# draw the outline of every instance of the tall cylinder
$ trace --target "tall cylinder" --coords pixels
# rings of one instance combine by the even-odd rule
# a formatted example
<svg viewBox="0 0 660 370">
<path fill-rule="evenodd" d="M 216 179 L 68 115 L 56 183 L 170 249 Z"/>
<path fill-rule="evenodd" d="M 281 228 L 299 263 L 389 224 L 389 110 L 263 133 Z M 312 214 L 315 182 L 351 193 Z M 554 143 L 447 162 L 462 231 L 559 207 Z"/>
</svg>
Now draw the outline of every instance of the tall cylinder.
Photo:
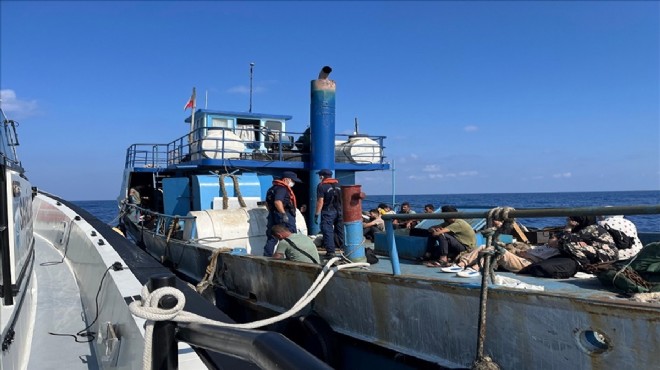
<svg viewBox="0 0 660 370">
<path fill-rule="evenodd" d="M 362 206 L 361 201 L 365 198 L 365 194 L 361 192 L 361 185 L 341 185 L 342 201 L 343 221 L 346 222 L 358 221 L 362 222 Z"/>
<path fill-rule="evenodd" d="M 362 222 L 362 212 L 361 203 L 365 196 L 361 191 L 361 185 L 347 185 L 341 186 L 342 194 L 343 217 L 345 230 L 345 241 L 344 254 L 353 262 L 366 262 L 366 256 L 365 252 Z"/>
<path fill-rule="evenodd" d="M 317 234 L 320 230 L 319 225 L 310 222 L 314 212 L 314 206 L 317 200 L 316 191 L 318 185 L 320 181 L 316 172 L 322 169 L 328 169 L 334 172 L 335 167 L 334 148 L 335 126 L 335 92 L 336 86 L 333 80 L 327 79 L 332 70 L 330 66 L 324 66 L 319 74 L 318 79 L 311 81 L 311 90 L 310 123 L 311 130 L 310 177 L 309 185 L 310 187 L 310 205 L 308 215 L 308 225 L 311 225 L 310 234 Z"/>
<path fill-rule="evenodd" d="M 154 323 L 152 345 L 152 369 L 178 369 L 178 349 L 175 335 L 177 323 L 173 321 L 158 321 Z M 176 287 L 176 277 L 172 274 L 164 273 L 151 276 L 149 282 L 149 291 L 152 292 L 160 288 L 167 287 Z M 174 296 L 166 295 L 159 300 L 158 307 L 165 309 L 170 309 L 176 306 L 177 300 Z"/>
</svg>

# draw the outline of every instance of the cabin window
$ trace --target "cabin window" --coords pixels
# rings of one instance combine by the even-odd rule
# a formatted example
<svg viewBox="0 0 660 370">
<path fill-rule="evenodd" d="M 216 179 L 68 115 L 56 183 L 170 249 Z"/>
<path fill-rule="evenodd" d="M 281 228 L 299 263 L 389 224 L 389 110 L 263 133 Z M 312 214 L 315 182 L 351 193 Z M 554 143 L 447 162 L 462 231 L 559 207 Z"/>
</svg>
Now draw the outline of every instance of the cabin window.
<svg viewBox="0 0 660 370">
<path fill-rule="evenodd" d="M 211 128 L 232 128 L 234 124 L 233 123 L 233 119 L 227 118 L 211 117 L 208 127 Z M 217 136 L 221 137 L 225 135 L 223 135 L 222 130 L 209 130 L 205 128 L 199 131 L 200 137 L 196 138 L 199 140 L 209 136 L 209 131 L 214 132 L 216 137 Z"/>
<path fill-rule="evenodd" d="M 232 124 L 231 124 L 233 120 L 225 118 L 212 118 L 210 127 L 219 127 L 228 128 L 232 127 Z"/>
<path fill-rule="evenodd" d="M 256 119 L 237 119 L 237 127 L 236 134 L 241 138 L 248 148 L 252 148 L 255 149 L 259 147 L 259 143 L 258 142 L 263 140 L 258 134 L 261 127 L 261 120 Z"/>
</svg>

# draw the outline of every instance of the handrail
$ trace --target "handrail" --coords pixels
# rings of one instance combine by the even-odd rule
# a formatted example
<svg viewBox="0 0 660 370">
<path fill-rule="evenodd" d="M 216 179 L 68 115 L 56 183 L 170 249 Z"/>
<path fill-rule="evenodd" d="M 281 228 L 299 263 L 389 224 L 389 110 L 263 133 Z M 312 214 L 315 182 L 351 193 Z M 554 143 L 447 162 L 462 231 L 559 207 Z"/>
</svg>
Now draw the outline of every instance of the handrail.
<svg viewBox="0 0 660 370">
<path fill-rule="evenodd" d="M 556 217 L 581 216 L 631 215 L 660 214 L 660 204 L 656 205 L 645 205 L 594 207 L 564 208 L 515 209 L 511 209 L 508 213 L 509 218 L 533 218 Z M 429 214 L 425 213 L 409 214 L 386 214 L 381 216 L 383 220 L 391 220 L 395 219 L 404 220 L 433 219 L 458 218 L 463 219 L 488 217 L 490 211 L 481 211 L 477 212 L 445 212 Z"/>
<path fill-rule="evenodd" d="M 567 208 L 515 209 L 508 209 L 506 215 L 509 218 L 532 218 L 555 217 L 582 216 L 632 215 L 637 215 L 660 214 L 660 204 L 653 205 L 611 206 Z M 393 219 L 404 220 L 443 219 L 450 218 L 460 219 L 483 218 L 491 217 L 491 210 L 487 211 L 471 212 L 453 212 L 406 214 L 387 214 L 380 216 L 385 222 L 386 238 L 388 245 L 392 267 L 393 275 L 400 275 L 400 269 L 398 255 L 394 234 Z"/>
<path fill-rule="evenodd" d="M 123 212 L 136 212 L 136 215 L 140 216 L 145 214 L 153 217 L 155 220 L 153 227 L 147 228 L 152 231 L 157 235 L 166 236 L 166 230 L 174 223 L 181 221 L 185 224 L 189 222 L 193 222 L 196 220 L 196 216 L 183 216 L 163 214 L 144 208 L 132 203 L 122 202 L 123 206 L 126 207 Z M 136 217 L 135 221 L 136 223 L 139 221 Z"/>
<path fill-rule="evenodd" d="M 135 204 L 129 203 L 124 203 L 124 205 L 130 208 L 133 208 L 139 211 L 153 216 L 173 219 L 177 218 L 180 220 L 185 220 L 189 219 L 193 220 L 197 218 L 194 216 L 188 216 L 170 215 L 156 212 L 139 206 Z"/>
<path fill-rule="evenodd" d="M 301 133 L 255 128 L 200 127 L 166 144 L 144 143 L 132 144 L 127 150 L 125 162 L 125 167 L 162 168 L 201 158 L 205 158 L 204 153 L 212 155 L 213 159 L 222 161 L 247 159 L 261 161 L 304 161 L 304 156 L 310 154 L 309 150 L 304 148 L 299 141 L 306 133 Z M 377 163 L 383 164 L 385 159 L 384 152 L 384 136 L 369 136 L 365 135 L 361 137 L 370 139 L 377 143 Z M 356 154 L 358 163 L 368 163 L 359 161 L 372 158 L 374 154 L 369 149 L 376 148 L 370 145 L 354 144 L 355 149 L 364 147 L 364 154 Z M 240 142 L 246 145 L 245 151 L 226 148 L 226 142 Z M 346 141 L 353 135 L 335 134 L 335 140 Z M 202 148 L 202 142 L 217 142 L 216 146 L 211 144 L 208 148 Z M 230 132 L 239 136 L 240 140 L 224 135 Z M 214 136 L 208 134 L 212 132 L 222 133 Z M 238 153 L 240 158 L 234 158 Z M 297 136 L 297 141 L 292 139 Z M 250 154 L 259 154 L 254 156 Z"/>
</svg>

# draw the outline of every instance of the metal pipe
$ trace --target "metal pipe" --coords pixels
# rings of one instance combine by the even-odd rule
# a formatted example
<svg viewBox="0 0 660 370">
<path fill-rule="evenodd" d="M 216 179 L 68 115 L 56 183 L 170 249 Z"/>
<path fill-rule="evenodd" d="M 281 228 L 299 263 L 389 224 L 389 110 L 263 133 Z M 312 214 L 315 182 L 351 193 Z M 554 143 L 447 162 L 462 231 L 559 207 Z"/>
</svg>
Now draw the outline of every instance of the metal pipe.
<svg viewBox="0 0 660 370">
<path fill-rule="evenodd" d="M 249 107 L 249 113 L 253 112 L 252 111 L 252 106 L 253 86 L 253 69 L 255 65 L 255 63 L 250 63 L 250 88 Z"/>
<path fill-rule="evenodd" d="M 362 212 L 362 201 L 366 196 L 361 190 L 361 185 L 348 185 L 346 186 L 341 186 L 342 196 L 342 208 L 343 222 L 345 230 L 344 253 L 352 262 L 366 262 L 366 257 L 364 243 Z"/>
<path fill-rule="evenodd" d="M 335 168 L 335 94 L 336 86 L 334 81 L 327 78 L 333 69 L 328 66 L 324 66 L 321 71 L 318 79 L 311 81 L 310 122 L 310 133 L 311 147 L 309 171 L 309 189 L 310 199 L 308 216 L 309 234 L 317 234 L 320 230 L 320 226 L 312 222 L 311 223 L 314 212 L 317 199 L 316 191 L 320 180 L 317 172 L 322 169 L 328 169 L 334 172 Z"/>
<path fill-rule="evenodd" d="M 177 324 L 172 321 L 158 321 L 154 323 L 152 349 L 152 370 L 171 370 L 178 369 L 178 348 L 175 335 Z M 157 289 L 164 287 L 174 287 L 176 282 L 174 274 L 165 273 L 152 276 L 149 281 L 149 291 L 152 292 Z M 175 297 L 170 295 L 162 297 L 157 306 L 164 309 L 170 309 L 176 306 L 177 301 Z"/>
<path fill-rule="evenodd" d="M 508 218 L 532 218 L 555 217 L 582 216 L 632 215 L 660 214 L 660 204 L 655 205 L 643 205 L 600 207 L 559 208 L 521 209 L 508 211 Z M 391 220 L 395 219 L 404 220 L 433 219 L 458 218 L 463 219 L 488 217 L 489 211 L 480 211 L 476 212 L 446 212 L 430 214 L 421 213 L 415 214 L 388 214 L 382 215 L 383 220 Z"/>
<path fill-rule="evenodd" d="M 394 234 L 393 222 L 392 219 L 386 219 L 385 222 L 385 227 L 387 242 L 389 248 L 390 258 L 392 266 L 393 275 L 399 275 L 401 274 L 398 256 Z"/>
</svg>

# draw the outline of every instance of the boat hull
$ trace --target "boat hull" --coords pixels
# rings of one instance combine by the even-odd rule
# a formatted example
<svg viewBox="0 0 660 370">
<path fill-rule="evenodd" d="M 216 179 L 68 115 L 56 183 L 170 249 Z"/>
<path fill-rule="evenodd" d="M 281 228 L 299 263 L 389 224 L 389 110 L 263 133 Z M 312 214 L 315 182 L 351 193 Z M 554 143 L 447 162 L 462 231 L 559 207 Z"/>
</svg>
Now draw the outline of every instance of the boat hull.
<svg viewBox="0 0 660 370">
<path fill-rule="evenodd" d="M 610 294 L 603 292 L 602 297 L 583 297 L 558 293 L 521 291 L 497 287 L 489 291 L 487 303 L 487 330 L 484 351 L 504 369 L 572 369 L 653 368 L 660 359 L 657 351 L 649 351 L 649 345 L 660 341 L 660 307 L 656 305 L 613 301 Z M 342 270 L 314 301 L 313 309 L 337 332 L 448 367 L 469 367 L 475 359 L 476 352 L 480 289 L 478 283 L 462 284 L 412 276 L 396 276 L 384 273 Z M 280 311 L 290 308 L 313 282 L 321 269 L 316 266 L 268 260 L 264 258 L 221 254 L 222 265 L 226 267 L 217 278 L 217 283 L 233 295 L 255 304 Z M 604 334 L 607 349 L 600 348 L 603 344 L 593 340 L 592 333 Z"/>
</svg>

